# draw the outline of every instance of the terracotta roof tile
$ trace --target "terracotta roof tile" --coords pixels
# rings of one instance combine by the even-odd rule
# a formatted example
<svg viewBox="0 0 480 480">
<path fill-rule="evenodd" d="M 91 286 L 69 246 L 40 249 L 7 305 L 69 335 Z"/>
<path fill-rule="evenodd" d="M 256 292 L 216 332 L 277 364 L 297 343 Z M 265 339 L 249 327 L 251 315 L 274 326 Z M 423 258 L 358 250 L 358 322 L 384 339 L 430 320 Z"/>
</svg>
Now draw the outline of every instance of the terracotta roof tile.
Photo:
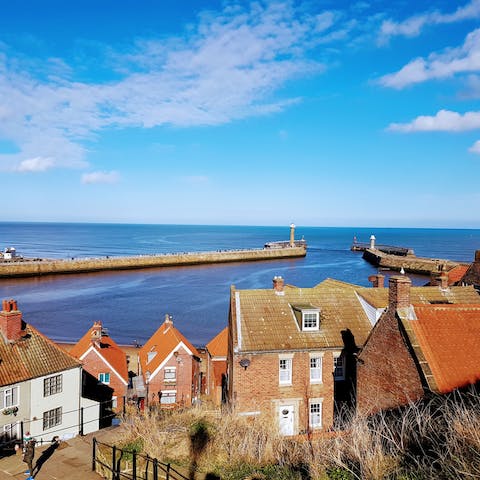
<svg viewBox="0 0 480 480">
<path fill-rule="evenodd" d="M 411 287 L 410 292 L 411 304 L 428 304 L 432 302 L 441 302 L 443 301 L 456 304 L 464 303 L 475 304 L 480 304 L 480 296 L 473 286 L 463 287 L 450 287 L 444 291 L 437 286 L 426 286 L 422 287 Z M 376 308 L 385 308 L 388 304 L 388 288 L 358 288 L 356 292 L 371 305 Z"/>
<path fill-rule="evenodd" d="M 228 350 L 228 327 L 225 327 L 222 331 L 211 340 L 206 346 L 212 357 L 226 357 Z"/>
<path fill-rule="evenodd" d="M 74 368 L 80 368 L 80 362 L 30 325 L 26 323 L 25 332 L 25 336 L 21 339 L 13 343 L 9 343 L 4 340 L 3 335 L 0 335 L 0 385 L 5 386 Z"/>
<path fill-rule="evenodd" d="M 358 346 L 363 345 L 370 331 L 371 325 L 355 293 L 357 286 L 328 279 L 313 288 L 300 288 L 289 286 L 285 287 L 283 295 L 277 295 L 273 289 L 263 290 L 232 290 L 235 297 L 232 312 L 235 326 L 237 309 L 240 311 L 241 330 L 240 335 L 241 351 L 268 351 L 297 349 L 302 350 L 309 350 L 317 348 L 343 348 L 342 330 L 350 329 Z M 318 331 L 300 331 L 291 306 L 306 304 L 320 309 L 320 327 Z M 234 327 L 234 335 L 239 335 Z"/>
<path fill-rule="evenodd" d="M 92 342 L 92 332 L 96 326 L 94 324 L 87 332 L 70 350 L 70 354 L 79 359 L 91 347 L 113 367 L 118 374 L 124 381 L 128 382 L 128 370 L 126 354 L 110 336 L 102 334 L 98 342 Z M 101 323 L 97 322 L 100 326 L 101 329 Z M 86 366 L 86 370 L 88 371 L 88 366 Z"/>
<path fill-rule="evenodd" d="M 413 305 L 417 320 L 410 320 L 409 323 L 415 334 L 416 338 L 433 375 L 439 391 L 445 393 L 457 388 L 480 380 L 480 305 Z"/>
<path fill-rule="evenodd" d="M 461 264 L 452 268 L 452 269 L 448 271 L 448 275 L 449 285 L 453 285 L 461 281 L 470 267 L 470 265 L 465 265 Z"/>
<path fill-rule="evenodd" d="M 181 342 L 192 352 L 192 354 L 198 357 L 199 353 L 196 349 L 174 326 L 172 320 L 166 320 L 150 338 L 139 351 L 139 356 L 142 372 L 150 371 L 152 374 L 157 369 L 168 356 L 168 355 L 174 351 Z M 151 352 L 155 354 L 153 358 L 148 362 L 148 354 Z"/>
</svg>

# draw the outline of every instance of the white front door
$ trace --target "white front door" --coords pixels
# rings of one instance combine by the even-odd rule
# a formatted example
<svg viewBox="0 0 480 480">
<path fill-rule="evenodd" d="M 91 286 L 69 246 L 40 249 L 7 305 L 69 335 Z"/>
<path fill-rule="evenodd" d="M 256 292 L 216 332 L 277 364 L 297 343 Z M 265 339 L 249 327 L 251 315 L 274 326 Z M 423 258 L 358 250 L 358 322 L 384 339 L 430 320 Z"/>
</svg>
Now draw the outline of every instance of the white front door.
<svg viewBox="0 0 480 480">
<path fill-rule="evenodd" d="M 291 404 L 287 406 L 279 406 L 279 428 L 282 435 L 294 435 L 294 408 Z"/>
</svg>

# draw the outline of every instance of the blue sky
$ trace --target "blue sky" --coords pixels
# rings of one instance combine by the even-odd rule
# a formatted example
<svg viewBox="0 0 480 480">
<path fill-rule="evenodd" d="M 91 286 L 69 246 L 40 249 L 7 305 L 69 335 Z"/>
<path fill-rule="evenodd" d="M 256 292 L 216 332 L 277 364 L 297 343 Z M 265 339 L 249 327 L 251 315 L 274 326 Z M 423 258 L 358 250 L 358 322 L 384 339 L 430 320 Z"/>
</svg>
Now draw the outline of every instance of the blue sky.
<svg viewBox="0 0 480 480">
<path fill-rule="evenodd" d="M 245 1 L 112 0 L 72 2 L 29 0 L 3 3 L 0 18 L 0 170 L 3 199 L 1 220 L 98 222 L 275 225 L 349 226 L 480 227 L 478 208 L 480 201 L 480 0 L 455 1 Z"/>
</svg>

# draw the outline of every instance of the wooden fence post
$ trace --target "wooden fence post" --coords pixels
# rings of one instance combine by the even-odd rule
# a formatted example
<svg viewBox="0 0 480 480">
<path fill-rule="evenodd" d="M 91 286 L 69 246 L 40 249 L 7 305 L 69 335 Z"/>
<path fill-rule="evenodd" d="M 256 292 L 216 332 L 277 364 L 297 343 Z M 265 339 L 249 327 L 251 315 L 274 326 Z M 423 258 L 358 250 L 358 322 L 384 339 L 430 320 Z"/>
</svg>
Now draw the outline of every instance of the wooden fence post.
<svg viewBox="0 0 480 480">
<path fill-rule="evenodd" d="M 166 473 L 166 480 L 170 480 L 170 463 L 167 464 Z"/>
<path fill-rule="evenodd" d="M 92 471 L 95 471 L 96 469 L 96 439 L 94 436 L 93 440 L 92 449 Z"/>
<path fill-rule="evenodd" d="M 133 472 L 133 480 L 137 480 L 137 453 L 135 452 L 133 452 L 132 468 Z"/>
<path fill-rule="evenodd" d="M 112 449 L 112 480 L 114 480 L 117 478 L 116 471 L 116 446 L 114 445 Z"/>
</svg>

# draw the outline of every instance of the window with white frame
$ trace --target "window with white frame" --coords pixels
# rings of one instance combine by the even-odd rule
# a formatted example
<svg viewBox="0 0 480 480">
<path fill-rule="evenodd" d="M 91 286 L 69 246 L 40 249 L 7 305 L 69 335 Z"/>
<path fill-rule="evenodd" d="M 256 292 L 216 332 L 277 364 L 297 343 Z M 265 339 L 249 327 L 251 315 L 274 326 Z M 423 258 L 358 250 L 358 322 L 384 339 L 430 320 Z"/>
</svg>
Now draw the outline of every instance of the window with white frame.
<svg viewBox="0 0 480 480">
<path fill-rule="evenodd" d="M 302 310 L 302 330 L 306 331 L 311 330 L 318 330 L 319 328 L 319 312 L 314 310 Z"/>
<path fill-rule="evenodd" d="M 292 381 L 292 358 L 279 358 L 279 381 L 280 385 L 291 385 Z"/>
<path fill-rule="evenodd" d="M 171 404 L 175 404 L 176 402 L 176 391 L 165 391 L 165 390 L 161 392 L 161 394 L 160 403 L 166 405 Z"/>
<path fill-rule="evenodd" d="M 49 377 L 44 379 L 44 397 L 45 397 L 56 394 L 62 392 L 63 384 L 62 375 L 60 374 L 61 375 L 57 375 Z"/>
<path fill-rule="evenodd" d="M 167 383 L 175 383 L 176 381 L 176 368 L 174 367 L 165 367 L 164 372 L 164 381 Z"/>
<path fill-rule="evenodd" d="M 46 430 L 54 427 L 61 424 L 62 422 L 62 407 L 59 407 L 54 409 L 47 411 L 43 413 L 43 430 Z"/>
<path fill-rule="evenodd" d="M 100 382 L 106 384 L 110 384 L 110 373 L 106 372 L 104 373 L 99 373 L 99 374 L 98 378 Z"/>
<path fill-rule="evenodd" d="M 344 357 L 340 354 L 335 354 L 334 357 L 334 379 L 337 380 L 344 380 L 345 378 L 345 366 Z"/>
<path fill-rule="evenodd" d="M 2 435 L 1 437 L 3 441 L 7 441 L 15 439 L 17 439 L 19 435 L 18 431 L 19 429 L 19 423 L 13 423 L 9 424 L 3 425 L 3 430 Z"/>
<path fill-rule="evenodd" d="M 311 428 L 322 428 L 322 399 L 312 399 L 309 403 L 309 424 Z"/>
<path fill-rule="evenodd" d="M 314 356 L 310 358 L 310 382 L 313 383 L 322 383 L 322 357 L 320 356 Z"/>
<path fill-rule="evenodd" d="M 5 408 L 17 406 L 19 405 L 19 386 L 8 388 L 0 391 L 0 408 Z"/>
</svg>

